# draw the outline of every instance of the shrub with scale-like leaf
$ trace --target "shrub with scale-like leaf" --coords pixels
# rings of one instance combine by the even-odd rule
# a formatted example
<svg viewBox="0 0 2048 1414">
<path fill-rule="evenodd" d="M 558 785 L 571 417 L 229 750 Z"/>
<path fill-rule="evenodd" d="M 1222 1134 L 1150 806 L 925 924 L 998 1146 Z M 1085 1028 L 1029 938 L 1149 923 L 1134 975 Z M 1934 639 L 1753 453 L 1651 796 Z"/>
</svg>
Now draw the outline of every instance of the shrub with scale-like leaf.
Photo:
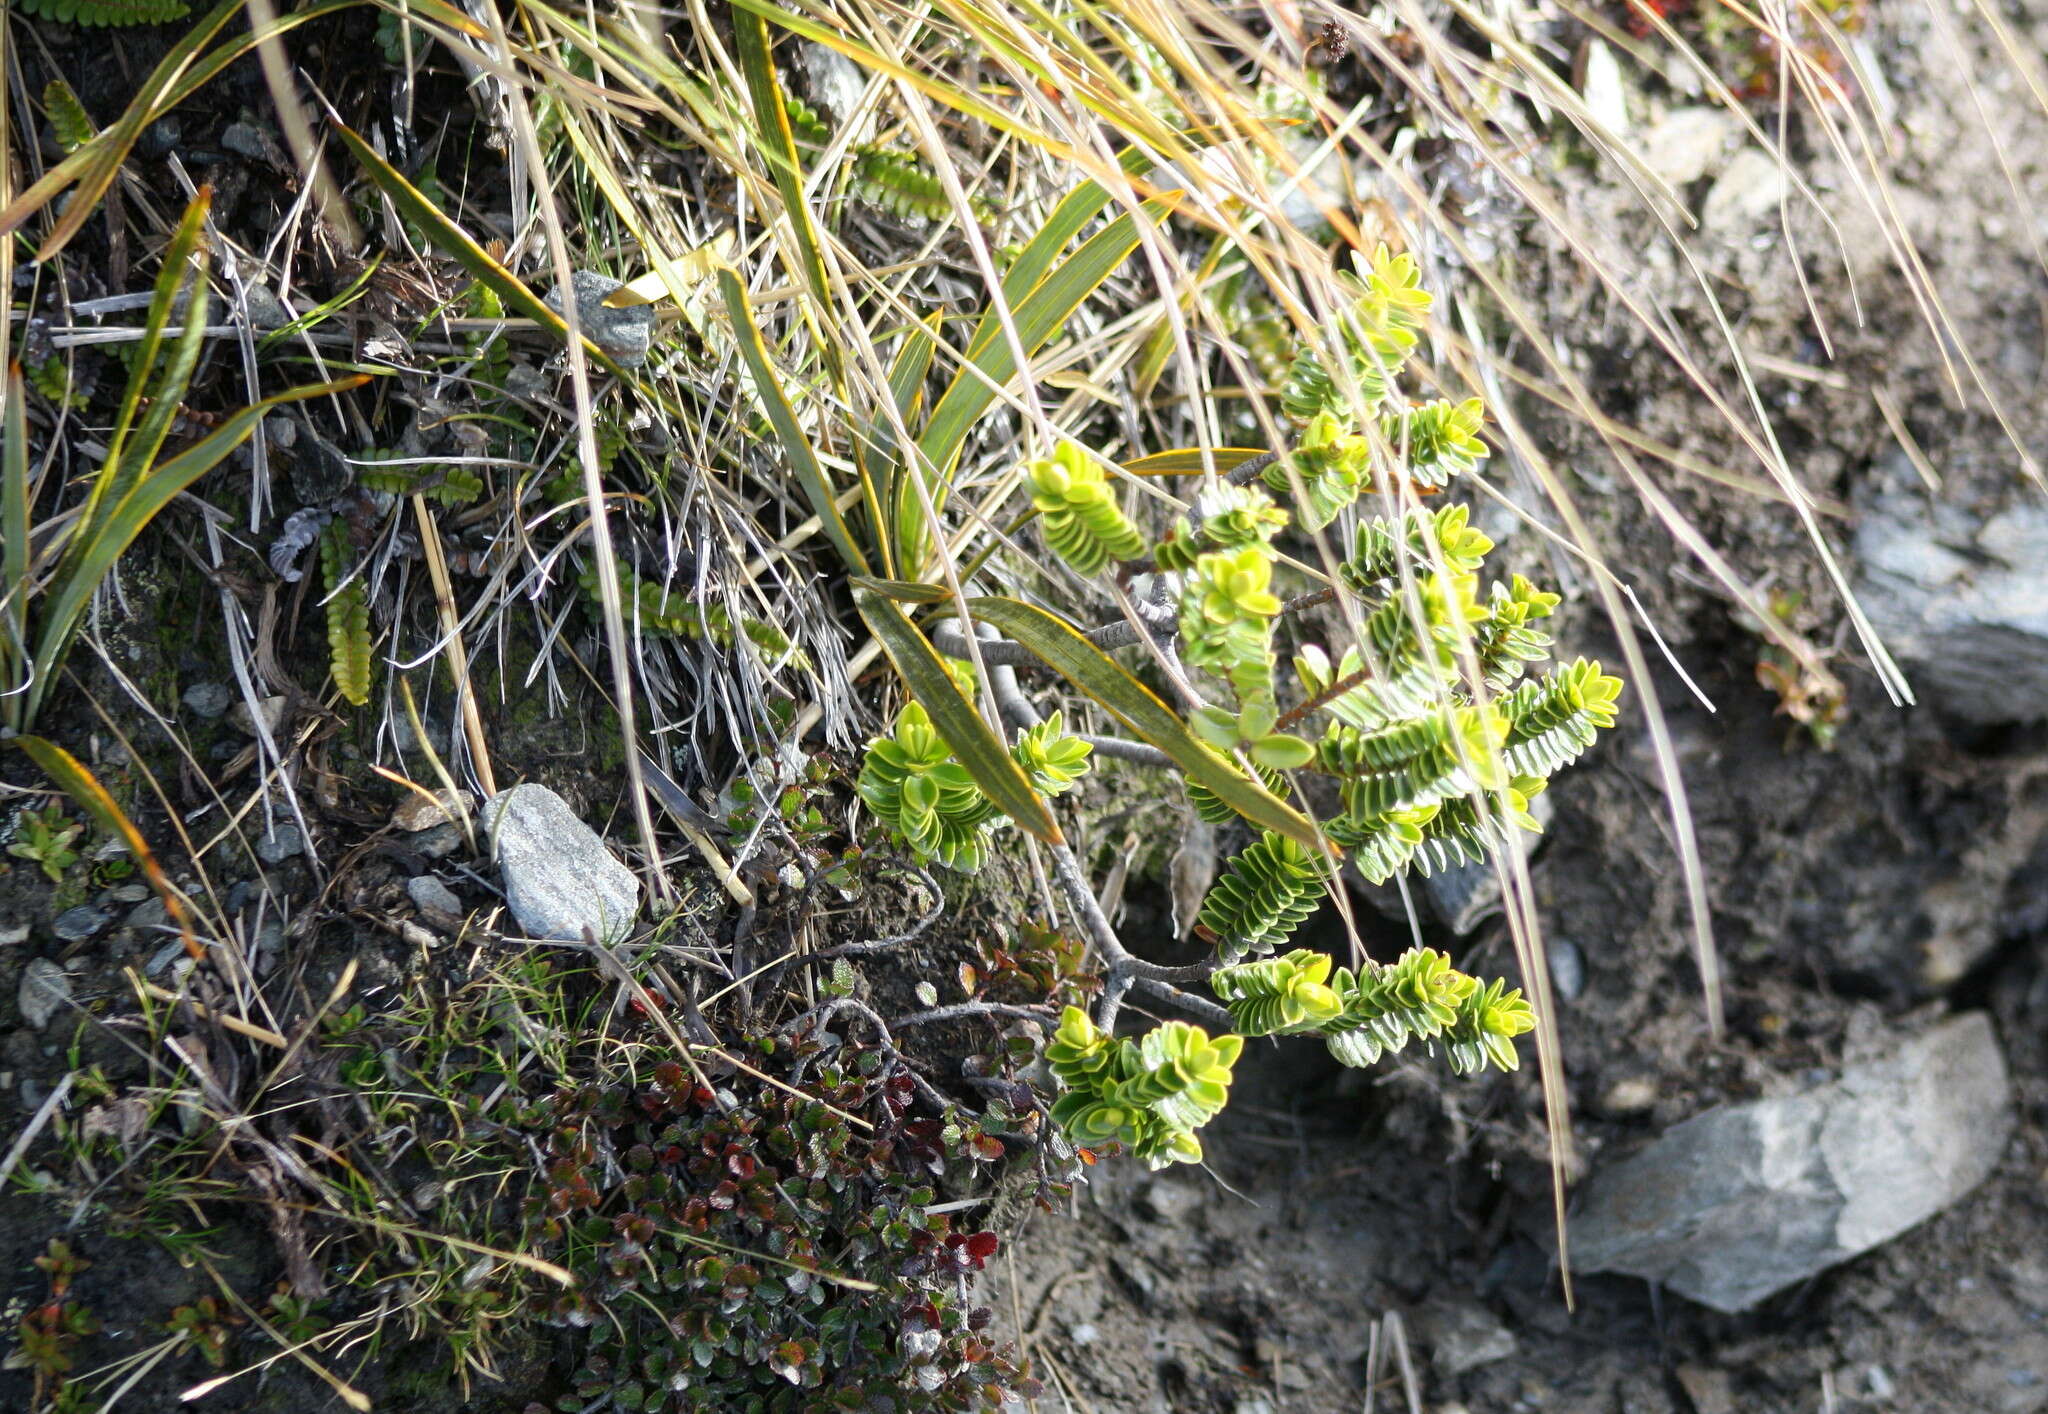
<svg viewBox="0 0 2048 1414">
<path fill-rule="evenodd" d="M 1119 507 L 1103 472 L 1075 443 L 1062 442 L 1052 456 L 1028 462 L 1025 469 L 1047 544 L 1081 574 L 1096 574 L 1110 559 L 1133 560 L 1146 554 L 1146 542 Z"/>
<path fill-rule="evenodd" d="M 1067 1089 L 1052 1107 L 1052 1116 L 1078 1143 L 1093 1145 L 1119 1143 L 1156 1171 L 1175 1162 L 1200 1162 L 1203 1150 L 1194 1133 L 1223 1109 L 1243 1038 L 1233 1034 L 1211 1039 L 1202 1028 L 1179 1022 L 1166 1022 L 1136 1043 L 1103 1033 L 1080 1009 L 1069 1006 L 1045 1052 L 1046 1065 Z"/>
</svg>

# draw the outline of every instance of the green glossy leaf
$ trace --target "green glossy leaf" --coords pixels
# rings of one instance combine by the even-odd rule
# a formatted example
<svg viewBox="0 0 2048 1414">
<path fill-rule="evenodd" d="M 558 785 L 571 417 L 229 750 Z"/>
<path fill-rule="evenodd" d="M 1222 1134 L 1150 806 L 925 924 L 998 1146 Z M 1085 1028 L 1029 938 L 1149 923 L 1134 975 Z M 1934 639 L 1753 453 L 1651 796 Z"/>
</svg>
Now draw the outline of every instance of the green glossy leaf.
<svg viewBox="0 0 2048 1414">
<path fill-rule="evenodd" d="M 968 600 L 968 612 L 1019 642 L 1119 719 L 1142 740 L 1160 749 L 1185 771 L 1189 779 L 1203 786 L 1247 820 L 1318 850 L 1327 847 L 1311 821 L 1245 774 L 1236 764 L 1204 745 L 1171 709 L 1123 667 L 1060 618 L 1017 600 L 997 597 L 980 597 Z"/>
<path fill-rule="evenodd" d="M 865 588 L 855 588 L 855 602 L 863 618 L 957 760 L 988 799 L 1031 834 L 1050 843 L 1064 842 L 1058 826 L 1000 739 L 957 686 L 942 660 L 918 628 L 889 600 Z"/>
<path fill-rule="evenodd" d="M 738 347 L 771 424 L 822 527 L 850 570 L 863 574 L 870 572 L 866 557 L 854 541 L 839 510 L 835 490 L 801 426 L 773 368 L 744 286 L 735 270 L 721 267 L 717 278 Z"/>
</svg>

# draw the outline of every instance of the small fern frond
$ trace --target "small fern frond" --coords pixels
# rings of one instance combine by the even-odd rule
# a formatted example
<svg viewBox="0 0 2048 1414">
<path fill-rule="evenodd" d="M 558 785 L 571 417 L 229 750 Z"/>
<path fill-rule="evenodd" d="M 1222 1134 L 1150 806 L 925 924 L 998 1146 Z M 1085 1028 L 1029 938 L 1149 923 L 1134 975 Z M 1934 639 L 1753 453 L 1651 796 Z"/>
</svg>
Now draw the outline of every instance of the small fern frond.
<svg viewBox="0 0 2048 1414">
<path fill-rule="evenodd" d="M 97 136 L 97 129 L 75 93 L 62 78 L 54 78 L 45 85 L 43 100 L 52 135 L 65 154 L 74 152 Z"/>
<path fill-rule="evenodd" d="M 1224 962 L 1236 962 L 1248 953 L 1269 953 L 1320 905 L 1329 871 L 1324 857 L 1297 842 L 1269 831 L 1261 839 L 1233 858 L 1204 901 L 1197 920 Z"/>
<path fill-rule="evenodd" d="M 793 137 L 799 147 L 817 151 L 824 149 L 830 141 L 830 126 L 812 106 L 793 95 L 786 95 L 784 102 Z"/>
<path fill-rule="evenodd" d="M 189 13 L 189 5 L 183 0 L 17 0 L 18 7 L 26 13 L 48 19 L 92 27 L 123 27 L 166 22 L 183 18 Z"/>
<path fill-rule="evenodd" d="M 409 464 L 358 467 L 357 482 L 368 489 L 395 496 L 418 494 L 449 508 L 471 504 L 481 496 L 485 488 L 483 480 L 474 470 L 458 465 Z M 393 462 L 403 457 L 404 453 L 393 451 L 373 451 L 364 455 L 366 460 Z"/>
<path fill-rule="evenodd" d="M 338 518 L 330 522 L 320 536 L 320 556 L 327 595 L 325 612 L 331 671 L 338 690 L 347 702 L 359 707 L 368 704 L 372 670 L 367 587 L 360 573 L 350 580 L 352 553 L 346 521 Z"/>
<path fill-rule="evenodd" d="M 1210 977 L 1211 988 L 1232 1014 L 1234 1029 L 1245 1036 L 1284 1034 L 1314 1030 L 1341 1015 L 1344 1004 L 1334 989 L 1326 984 L 1333 964 L 1330 956 L 1306 950 L 1295 950 L 1282 956 L 1224 967 Z"/>
<path fill-rule="evenodd" d="M 1079 572 L 1088 576 L 1099 572 L 1110 559 L 1135 560 L 1147 553 L 1144 539 L 1121 510 L 1103 472 L 1075 443 L 1062 441 L 1051 457 L 1032 460 L 1024 467 L 1032 489 L 1033 504 L 1040 514 L 1042 531 L 1049 546 Z"/>
<path fill-rule="evenodd" d="M 939 178 L 914 154 L 877 147 L 863 147 L 853 153 L 851 189 L 853 196 L 904 221 L 916 216 L 935 223 L 947 219 L 954 210 Z M 983 202 L 971 202 L 978 216 L 986 212 Z"/>
</svg>

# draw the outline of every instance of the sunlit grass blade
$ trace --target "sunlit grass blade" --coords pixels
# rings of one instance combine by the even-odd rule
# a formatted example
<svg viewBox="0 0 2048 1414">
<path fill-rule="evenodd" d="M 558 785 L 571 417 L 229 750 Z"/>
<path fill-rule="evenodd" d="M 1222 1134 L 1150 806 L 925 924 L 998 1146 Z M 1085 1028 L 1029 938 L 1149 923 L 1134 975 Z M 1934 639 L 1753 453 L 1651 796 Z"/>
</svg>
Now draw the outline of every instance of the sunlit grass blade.
<svg viewBox="0 0 2048 1414">
<path fill-rule="evenodd" d="M 1171 709 L 1127 670 L 1065 622 L 1045 611 L 1009 598 L 981 597 L 968 600 L 970 614 L 1015 639 L 1117 718 L 1139 738 L 1162 751 L 1186 772 L 1189 779 L 1206 787 L 1254 825 L 1288 836 L 1314 849 L 1334 848 L 1316 831 L 1314 824 L 1232 763 L 1198 740 Z"/>
<path fill-rule="evenodd" d="M 30 464 L 25 404 L 25 384 L 19 362 L 9 362 L 5 395 L 4 426 L 0 426 L 0 694 L 0 719 L 15 723 L 25 685 L 20 676 L 29 658 L 26 615 L 29 590 L 30 506 Z"/>
<path fill-rule="evenodd" d="M 916 700 L 924 707 L 934 727 L 984 794 L 1029 833 L 1051 844 L 1064 840 L 1044 802 L 1032 789 L 1025 775 L 992 729 L 961 691 L 924 635 L 887 597 L 856 587 L 855 600 L 861 614 Z"/>
<path fill-rule="evenodd" d="M 193 959 L 204 961 L 204 953 L 193 934 L 183 900 L 162 871 L 148 843 L 112 797 L 85 766 L 63 748 L 38 736 L 15 737 L 15 743 L 111 837 L 121 840 L 180 929 L 186 951 Z"/>
<path fill-rule="evenodd" d="M 747 292 L 736 271 L 726 267 L 718 272 L 718 281 L 742 360 L 746 363 L 763 408 L 818 519 L 850 571 L 866 574 L 869 568 L 867 559 L 853 538 L 838 507 L 835 489 L 801 426 L 773 368 L 759 328 L 755 322 Z"/>
</svg>

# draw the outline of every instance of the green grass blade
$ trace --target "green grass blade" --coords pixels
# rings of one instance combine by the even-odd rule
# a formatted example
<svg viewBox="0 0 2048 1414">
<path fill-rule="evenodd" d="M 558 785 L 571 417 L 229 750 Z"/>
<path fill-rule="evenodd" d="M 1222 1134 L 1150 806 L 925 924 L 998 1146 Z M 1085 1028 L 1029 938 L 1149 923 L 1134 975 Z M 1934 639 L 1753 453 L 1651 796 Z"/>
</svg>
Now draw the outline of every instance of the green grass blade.
<svg viewBox="0 0 2048 1414">
<path fill-rule="evenodd" d="M 1164 220 L 1177 202 L 1178 193 L 1144 203 L 1139 213 L 1126 212 L 1090 238 L 1068 258 L 1051 269 L 1011 311 L 1023 354 L 1030 356 L 1067 325 L 1092 292 L 1132 254 L 1141 239 L 1140 216 L 1149 224 Z M 977 335 L 968 352 L 968 365 L 961 368 L 941 399 L 918 443 L 925 463 L 943 477 L 948 474 L 970 429 L 996 398 L 996 389 L 1007 385 L 1017 372 L 1015 352 L 1007 338 Z"/>
<path fill-rule="evenodd" d="M 37 736 L 14 737 L 14 744 L 27 754 L 85 811 L 108 836 L 121 840 L 163 902 L 167 912 L 181 930 L 187 953 L 201 961 L 205 955 L 194 937 L 183 899 L 165 876 L 147 842 L 123 810 L 86 767 L 62 748 Z"/>
<path fill-rule="evenodd" d="M 267 413 L 278 406 L 347 391 L 368 381 L 360 375 L 330 383 L 300 387 L 272 396 L 226 417 L 211 435 L 140 476 L 122 498 L 104 503 L 85 537 L 83 525 L 50 584 L 38 634 L 34 673 L 24 717 L 31 722 L 52 684 L 56 670 L 94 593 L 122 554 L 161 509 L 232 452 L 255 431 Z"/>
<path fill-rule="evenodd" d="M 200 238 L 210 209 L 211 188 L 202 187 L 187 209 L 166 248 L 153 299 L 103 467 L 81 523 L 81 540 L 98 505 L 105 499 L 119 500 L 137 475 L 153 462 L 171 428 L 203 348 L 207 308 L 209 253 Z M 180 293 L 190 291 L 182 317 L 182 332 L 162 369 L 157 367 L 164 331 L 173 315 Z M 135 431 L 134 414 L 146 398 L 147 404 L 139 430 Z"/>
<path fill-rule="evenodd" d="M 1088 181 L 1075 188 L 1057 205 L 1044 224 L 1012 262 L 1002 281 L 1002 294 L 1013 306 L 1030 293 L 1043 279 L 1067 244 L 1109 203 L 1112 193 L 1098 182 Z M 1119 166 L 1127 176 L 1138 177 L 1149 171 L 1154 163 L 1150 154 L 1132 147 L 1119 155 Z M 970 345 L 970 354 L 999 330 L 992 314 L 985 317 Z"/>
<path fill-rule="evenodd" d="M 770 168 L 796 241 L 803 277 L 817 303 L 815 314 L 821 315 L 833 305 L 818 237 L 806 198 L 802 170 L 781 87 L 774 70 L 766 24 L 760 15 L 737 7 L 732 14 L 739 61 L 754 110 L 757 143 Z M 806 316 L 818 335 L 818 346 L 836 386 L 841 382 L 842 355 L 837 343 L 823 334 L 816 317 Z"/>
<path fill-rule="evenodd" d="M 725 266 L 718 271 L 718 281 L 739 350 L 770 422 L 819 521 L 850 571 L 862 574 L 870 572 L 866 557 L 853 539 L 838 508 L 835 489 L 799 423 L 769 359 L 760 330 L 755 323 L 745 287 L 734 269 Z"/>
<path fill-rule="evenodd" d="M 937 731 L 984 794 L 1029 833 L 1048 843 L 1064 842 L 1057 825 L 1000 739 L 962 693 L 927 639 L 892 602 L 878 594 L 857 587 L 854 602 L 914 697 L 925 709 Z"/>
<path fill-rule="evenodd" d="M 1171 709 L 1121 665 L 1056 616 L 1016 600 L 1002 597 L 980 597 L 968 600 L 969 613 L 1024 645 L 1081 691 L 1100 704 L 1142 740 L 1160 749 L 1185 771 L 1189 779 L 1205 786 L 1252 824 L 1280 833 L 1318 850 L 1328 847 L 1309 819 L 1278 798 L 1234 764 L 1199 741 Z"/>
<path fill-rule="evenodd" d="M 5 394 L 4 426 L 0 426 L 0 694 L 0 720 L 18 728 L 21 709 L 25 706 L 21 672 L 28 659 L 27 599 L 30 528 L 29 481 L 30 476 L 24 378 L 18 362 L 9 361 Z"/>
</svg>

